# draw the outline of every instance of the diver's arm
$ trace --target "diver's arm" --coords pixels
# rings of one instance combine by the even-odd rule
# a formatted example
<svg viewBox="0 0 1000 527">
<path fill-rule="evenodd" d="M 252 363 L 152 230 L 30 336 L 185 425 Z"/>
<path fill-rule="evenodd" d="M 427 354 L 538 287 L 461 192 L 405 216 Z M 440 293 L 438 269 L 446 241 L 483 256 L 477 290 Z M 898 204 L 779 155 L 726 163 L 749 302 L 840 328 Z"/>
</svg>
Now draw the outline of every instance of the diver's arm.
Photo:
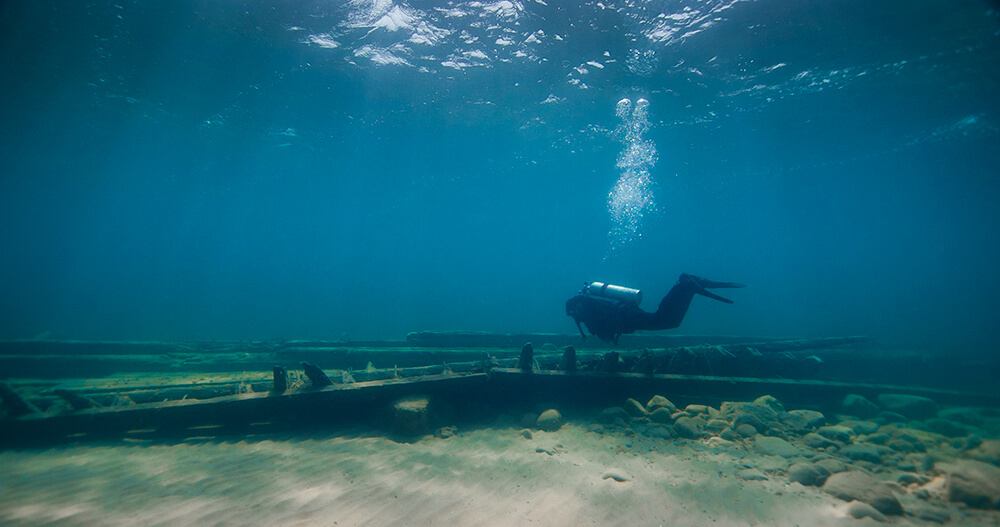
<svg viewBox="0 0 1000 527">
<path fill-rule="evenodd" d="M 574 319 L 581 335 L 582 340 L 586 340 L 586 335 L 583 330 L 580 324 L 579 320 Z"/>
</svg>

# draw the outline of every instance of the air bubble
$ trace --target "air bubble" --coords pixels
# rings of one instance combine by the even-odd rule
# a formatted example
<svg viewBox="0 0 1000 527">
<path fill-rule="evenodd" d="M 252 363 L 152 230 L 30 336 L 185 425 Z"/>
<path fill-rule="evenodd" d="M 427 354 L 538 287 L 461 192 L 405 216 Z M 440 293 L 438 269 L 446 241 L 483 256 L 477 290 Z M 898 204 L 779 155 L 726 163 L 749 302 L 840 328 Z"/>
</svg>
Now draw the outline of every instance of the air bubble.
<svg viewBox="0 0 1000 527">
<path fill-rule="evenodd" d="M 616 108 L 616 114 L 619 118 L 623 119 L 627 119 L 629 114 L 631 110 L 631 100 L 627 98 L 623 98 L 617 103 Z"/>
<path fill-rule="evenodd" d="M 628 98 L 624 98 L 616 104 L 616 115 L 623 120 L 617 133 L 624 143 L 624 147 L 617 160 L 616 167 L 622 171 L 619 178 L 609 193 L 608 204 L 612 225 L 609 235 L 612 252 L 642 236 L 642 220 L 645 215 L 655 210 L 655 202 L 650 171 L 657 161 L 657 151 L 654 143 L 642 137 L 649 127 L 648 115 L 649 101 L 643 98 L 638 99 L 634 105 Z"/>
</svg>

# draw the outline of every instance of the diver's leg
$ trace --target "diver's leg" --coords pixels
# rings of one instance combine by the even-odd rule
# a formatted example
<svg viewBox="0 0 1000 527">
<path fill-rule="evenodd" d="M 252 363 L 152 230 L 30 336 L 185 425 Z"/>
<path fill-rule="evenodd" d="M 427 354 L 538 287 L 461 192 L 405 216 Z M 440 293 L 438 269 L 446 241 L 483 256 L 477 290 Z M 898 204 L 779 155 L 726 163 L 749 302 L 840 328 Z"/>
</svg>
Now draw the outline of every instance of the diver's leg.
<svg viewBox="0 0 1000 527">
<path fill-rule="evenodd" d="M 643 329 L 673 329 L 680 325 L 690 305 L 692 299 L 697 290 L 693 283 L 687 280 L 680 279 L 661 301 L 657 310 L 651 318 L 650 325 L 656 327 L 648 327 Z"/>
<path fill-rule="evenodd" d="M 652 313 L 642 310 L 637 307 L 633 310 L 630 310 L 619 317 L 618 324 L 620 334 L 627 334 L 632 333 L 638 330 L 649 330 L 670 329 L 677 326 L 664 326 L 659 317 L 661 312 Z"/>
<path fill-rule="evenodd" d="M 727 303 L 733 303 L 732 301 L 707 291 L 707 288 L 737 288 L 745 287 L 741 284 L 726 282 L 716 282 L 685 273 L 681 274 L 677 282 L 667 295 L 662 300 L 654 316 L 656 328 L 647 327 L 643 329 L 673 329 L 680 325 L 690 305 L 691 300 L 696 293 Z"/>
</svg>

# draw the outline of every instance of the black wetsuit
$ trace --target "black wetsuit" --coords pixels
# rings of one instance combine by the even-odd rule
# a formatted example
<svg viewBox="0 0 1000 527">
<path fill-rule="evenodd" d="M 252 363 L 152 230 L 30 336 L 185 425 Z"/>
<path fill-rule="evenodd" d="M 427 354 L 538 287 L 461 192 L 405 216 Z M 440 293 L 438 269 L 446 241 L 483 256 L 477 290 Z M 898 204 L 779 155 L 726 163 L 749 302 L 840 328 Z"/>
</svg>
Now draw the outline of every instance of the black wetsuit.
<svg viewBox="0 0 1000 527">
<path fill-rule="evenodd" d="M 617 344 L 619 336 L 641 330 L 660 330 L 676 328 L 680 325 L 695 294 L 700 294 L 723 302 L 732 303 L 732 301 L 707 291 L 708 288 L 728 288 L 743 287 L 742 284 L 710 281 L 693 275 L 682 274 L 675 285 L 661 301 L 656 312 L 651 313 L 643 310 L 636 303 L 614 300 L 582 293 L 566 301 L 566 315 L 573 317 L 583 336 L 583 331 L 579 324 L 586 325 L 591 334 L 607 342 Z"/>
</svg>

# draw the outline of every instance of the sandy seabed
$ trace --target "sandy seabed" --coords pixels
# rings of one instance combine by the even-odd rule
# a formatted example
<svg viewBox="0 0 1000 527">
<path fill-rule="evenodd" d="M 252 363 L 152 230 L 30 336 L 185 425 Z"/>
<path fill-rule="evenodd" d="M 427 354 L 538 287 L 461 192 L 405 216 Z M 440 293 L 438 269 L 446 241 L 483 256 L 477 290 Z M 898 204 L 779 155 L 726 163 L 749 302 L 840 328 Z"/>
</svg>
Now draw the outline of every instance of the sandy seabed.
<svg viewBox="0 0 1000 527">
<path fill-rule="evenodd" d="M 857 520 L 845 513 L 845 503 L 813 487 L 806 487 L 779 477 L 749 482 L 735 475 L 746 467 L 786 466 L 784 459 L 753 453 L 752 449 L 713 447 L 710 442 L 630 436 L 619 430 L 599 433 L 570 422 L 553 433 L 534 431 L 528 439 L 517 427 L 489 427 L 465 430 L 445 439 L 428 436 L 410 443 L 361 432 L 340 436 L 147 445 L 73 446 L 41 451 L 0 452 L 0 522 L 4 525 L 99 525 L 103 526 L 252 525 L 287 526 L 316 525 L 562 525 L 777 526 L 876 525 L 870 517 Z M 998 524 L 993 513 L 966 515 L 954 510 L 948 525 Z M 889 520 L 894 525 L 933 525 L 905 515 Z"/>
</svg>

